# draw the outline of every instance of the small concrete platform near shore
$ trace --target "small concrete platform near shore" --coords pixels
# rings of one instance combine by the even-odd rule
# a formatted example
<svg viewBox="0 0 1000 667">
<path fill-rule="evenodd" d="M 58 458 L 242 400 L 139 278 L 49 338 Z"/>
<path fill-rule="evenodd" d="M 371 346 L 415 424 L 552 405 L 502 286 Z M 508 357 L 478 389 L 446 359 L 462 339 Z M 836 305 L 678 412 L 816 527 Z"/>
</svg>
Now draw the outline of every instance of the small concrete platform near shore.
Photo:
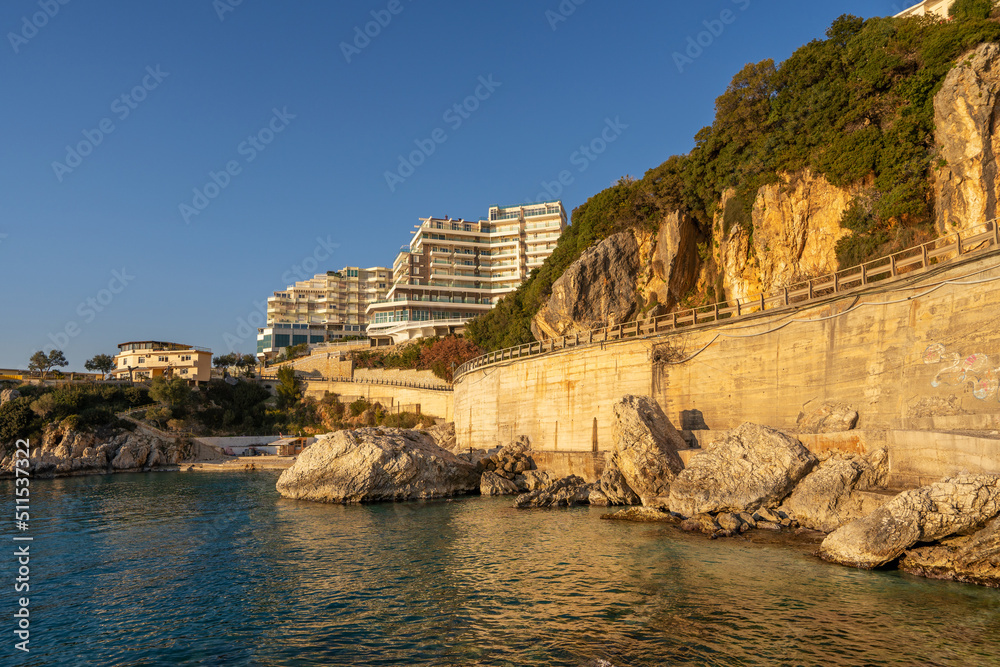
<svg viewBox="0 0 1000 667">
<path fill-rule="evenodd" d="M 232 457 L 222 461 L 199 461 L 180 465 L 181 472 L 221 472 L 242 472 L 258 470 L 283 470 L 289 468 L 297 458 L 293 456 L 250 456 L 248 457 Z"/>
</svg>

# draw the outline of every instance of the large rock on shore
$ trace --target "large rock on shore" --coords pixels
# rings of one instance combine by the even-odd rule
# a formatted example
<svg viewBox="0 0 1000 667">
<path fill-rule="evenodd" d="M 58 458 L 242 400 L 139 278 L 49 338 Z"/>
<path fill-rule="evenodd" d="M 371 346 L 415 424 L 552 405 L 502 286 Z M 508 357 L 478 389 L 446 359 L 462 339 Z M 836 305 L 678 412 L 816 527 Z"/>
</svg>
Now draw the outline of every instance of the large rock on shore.
<svg viewBox="0 0 1000 667">
<path fill-rule="evenodd" d="M 900 569 L 912 574 L 930 578 L 951 580 L 993 587 L 1000 587 L 1000 518 L 996 518 L 975 534 L 948 539 L 938 546 L 920 547 L 906 551 L 900 563 Z"/>
<path fill-rule="evenodd" d="M 617 466 L 613 457 L 607 464 L 598 483 L 595 487 L 594 494 L 591 499 L 591 504 L 600 505 L 642 505 L 642 499 L 634 492 Z"/>
<path fill-rule="evenodd" d="M 487 471 L 482 474 L 480 482 L 480 495 L 487 496 L 516 495 L 519 493 L 519 486 L 513 481 L 500 476 L 491 471 Z"/>
<path fill-rule="evenodd" d="M 694 456 L 671 484 L 668 506 L 671 511 L 687 516 L 705 513 L 750 511 L 763 507 L 776 507 L 814 466 L 818 460 L 800 442 L 779 431 L 760 425 L 744 423 L 730 433 L 726 439 L 713 443 L 706 451 Z"/>
<path fill-rule="evenodd" d="M 866 456 L 849 455 L 845 456 L 835 455 L 823 462 L 797 485 L 782 507 L 793 515 L 801 526 L 825 532 L 831 532 L 848 522 L 871 513 L 882 504 L 876 494 L 858 493 L 883 486 L 888 473 L 888 455 L 885 449 L 879 449 Z"/>
<path fill-rule="evenodd" d="M 613 449 L 610 462 L 600 483 L 601 490 L 608 498 L 610 504 L 633 504 L 636 496 L 643 505 L 650 505 L 659 497 L 667 497 L 671 484 L 684 466 L 676 450 L 686 448 L 686 443 L 652 397 L 628 395 L 620 399 L 613 407 L 615 417 L 612 430 Z"/>
<path fill-rule="evenodd" d="M 555 482 L 547 487 L 523 494 L 515 498 L 514 508 L 551 507 L 564 507 L 584 504 L 588 504 L 592 486 L 576 475 L 571 475 Z"/>
<path fill-rule="evenodd" d="M 842 564 L 868 569 L 884 565 L 895 560 L 907 549 L 919 542 L 932 542 L 980 526 L 1000 513 L 1000 477 L 993 475 L 963 475 L 901 493 L 867 516 L 848 523 L 829 535 L 822 543 L 819 554 L 824 559 Z"/>
<path fill-rule="evenodd" d="M 351 431 L 340 431 L 322 436 L 299 456 L 291 467 L 283 471 L 275 487 L 283 497 L 324 502 L 347 503 L 439 498 L 470 493 L 479 489 L 480 476 L 477 467 L 438 446 L 431 436 L 413 430 L 390 428 L 363 428 Z"/>
<path fill-rule="evenodd" d="M 442 424 L 437 424 L 426 429 L 427 432 L 437 445 L 442 448 L 453 453 L 457 454 L 461 453 L 458 447 L 454 422 L 447 422 Z"/>
<path fill-rule="evenodd" d="M 534 462 L 528 453 L 530 446 L 530 439 L 524 435 L 520 435 L 494 453 L 480 460 L 484 471 L 492 472 L 499 476 L 508 480 L 514 480 L 516 476 L 536 468 Z"/>
</svg>

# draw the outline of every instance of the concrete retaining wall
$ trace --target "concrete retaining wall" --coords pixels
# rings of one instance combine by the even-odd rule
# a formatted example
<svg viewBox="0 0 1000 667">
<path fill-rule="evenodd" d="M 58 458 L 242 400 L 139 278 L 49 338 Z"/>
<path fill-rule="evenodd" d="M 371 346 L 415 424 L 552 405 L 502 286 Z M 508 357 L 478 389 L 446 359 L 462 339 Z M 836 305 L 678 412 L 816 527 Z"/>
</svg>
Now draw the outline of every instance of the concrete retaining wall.
<svg viewBox="0 0 1000 667">
<path fill-rule="evenodd" d="M 305 379 L 306 396 L 321 399 L 328 392 L 355 399 L 363 397 L 370 401 L 377 401 L 387 406 L 419 404 L 421 413 L 449 421 L 454 420 L 454 395 L 453 391 L 434 390 L 400 386 L 373 384 L 358 382 L 345 382 Z"/>
<path fill-rule="evenodd" d="M 793 429 L 801 412 L 825 400 L 853 405 L 860 413 L 859 429 L 869 431 L 906 430 L 914 420 L 945 419 L 964 412 L 970 423 L 999 423 L 1000 405 L 1000 279 L 1000 269 L 996 254 L 953 266 L 941 273 L 873 289 L 861 296 L 842 296 L 823 305 L 705 329 L 652 338 L 596 345 L 475 370 L 457 379 L 455 394 L 456 433 L 459 447 L 491 447 L 528 434 L 535 449 L 558 452 L 592 451 L 595 435 L 599 451 L 611 448 L 612 404 L 625 394 L 652 394 L 678 428 L 723 430 L 749 420 L 783 429 Z M 940 470 L 969 458 L 953 443 L 934 456 Z M 911 439 L 888 443 L 895 448 L 915 446 Z M 941 284 L 948 279 L 977 284 Z"/>
</svg>

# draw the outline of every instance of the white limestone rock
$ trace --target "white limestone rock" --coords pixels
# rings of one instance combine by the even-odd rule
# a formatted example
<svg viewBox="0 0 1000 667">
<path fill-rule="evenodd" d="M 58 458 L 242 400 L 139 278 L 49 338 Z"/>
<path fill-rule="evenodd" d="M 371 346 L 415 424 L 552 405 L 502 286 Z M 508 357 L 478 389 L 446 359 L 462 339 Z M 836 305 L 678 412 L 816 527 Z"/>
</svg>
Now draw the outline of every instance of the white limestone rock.
<svg viewBox="0 0 1000 667">
<path fill-rule="evenodd" d="M 962 475 L 919 488 L 902 492 L 869 515 L 846 524 L 827 536 L 821 545 L 819 555 L 828 561 L 868 569 L 881 566 L 894 561 L 906 550 L 919 542 L 933 542 L 979 526 L 1000 514 L 1000 475 Z"/>
<path fill-rule="evenodd" d="M 686 443 L 652 397 L 626 395 L 613 406 L 615 418 L 612 431 L 613 448 L 611 458 L 600 483 L 600 488 L 612 504 L 636 504 L 651 505 L 657 497 L 668 495 L 671 483 L 684 466 L 676 450 L 686 448 Z"/>
<path fill-rule="evenodd" d="M 283 471 L 275 487 L 283 497 L 324 502 L 351 503 L 439 498 L 475 492 L 479 488 L 480 476 L 476 466 L 439 447 L 430 436 L 411 430 L 391 428 L 363 428 L 350 431 L 340 431 L 322 436 L 299 456 L 291 467 Z"/>
<path fill-rule="evenodd" d="M 487 496 L 518 495 L 519 491 L 518 485 L 513 481 L 500 476 L 495 473 L 490 471 L 485 471 L 481 477 L 480 486 L 480 495 Z"/>
<path fill-rule="evenodd" d="M 689 466 L 679 473 L 671 485 L 668 503 L 669 509 L 684 516 L 692 516 L 702 513 L 751 511 L 763 507 L 777 507 L 796 485 L 816 465 L 817 459 L 799 441 L 775 429 L 747 422 L 735 429 L 723 440 L 716 442 L 689 462 Z"/>
</svg>

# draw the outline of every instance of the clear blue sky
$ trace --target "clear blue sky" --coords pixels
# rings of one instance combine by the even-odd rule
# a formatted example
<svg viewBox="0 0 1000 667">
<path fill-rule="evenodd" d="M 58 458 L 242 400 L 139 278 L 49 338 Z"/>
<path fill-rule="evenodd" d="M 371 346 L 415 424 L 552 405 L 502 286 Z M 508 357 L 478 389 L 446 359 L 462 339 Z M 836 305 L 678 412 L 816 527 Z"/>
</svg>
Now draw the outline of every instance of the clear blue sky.
<svg viewBox="0 0 1000 667">
<path fill-rule="evenodd" d="M 839 14 L 888 15 L 906 6 L 887 1 L 713 0 L 704 2 L 567 0 L 448 3 L 429 0 L 361 1 L 172 0 L 164 1 L 5 0 L 0 7 L 3 153 L 0 157 L 0 367 L 24 368 L 31 353 L 59 342 L 74 371 L 97 352 L 115 353 L 117 342 L 140 339 L 173 340 L 228 351 L 227 339 L 244 338 L 239 351 L 255 351 L 255 338 L 239 325 L 315 255 L 319 272 L 349 265 L 389 265 L 420 215 L 480 218 L 494 204 L 508 205 L 534 199 L 566 169 L 573 178 L 560 195 L 569 211 L 626 173 L 637 177 L 675 153 L 687 153 L 697 130 L 711 122 L 715 100 L 741 65 L 769 57 L 779 61 L 823 32 Z M 605 151 L 586 157 L 576 151 L 600 137 L 611 119 Z M 420 148 L 435 148 L 412 172 L 398 162 Z M 705 46 L 679 68 L 675 56 L 700 38 Z M 406 177 L 388 184 L 387 170 Z M 358 39 L 356 28 L 376 36 Z"/>
</svg>

